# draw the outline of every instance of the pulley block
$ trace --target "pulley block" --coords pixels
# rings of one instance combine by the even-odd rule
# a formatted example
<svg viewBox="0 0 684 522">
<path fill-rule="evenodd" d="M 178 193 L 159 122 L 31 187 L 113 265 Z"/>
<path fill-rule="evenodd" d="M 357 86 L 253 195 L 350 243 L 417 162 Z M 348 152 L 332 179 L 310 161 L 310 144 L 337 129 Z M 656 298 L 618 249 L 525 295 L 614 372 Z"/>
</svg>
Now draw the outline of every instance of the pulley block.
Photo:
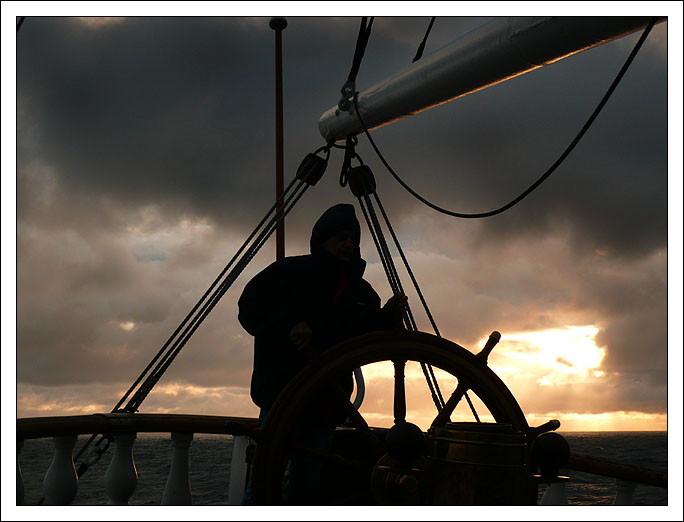
<svg viewBox="0 0 684 522">
<path fill-rule="evenodd" d="M 312 153 L 308 153 L 302 161 L 299 166 L 296 173 L 296 177 L 311 186 L 316 185 L 323 175 L 327 167 L 330 153 L 330 150 L 325 147 L 323 147 Z M 326 150 L 327 154 L 325 158 L 316 155 L 322 150 Z"/>
<path fill-rule="evenodd" d="M 370 168 L 367 165 L 363 164 L 356 167 L 350 168 L 347 172 L 347 179 L 352 193 L 357 197 L 361 197 L 375 193 L 376 187 L 374 176 Z"/>
</svg>

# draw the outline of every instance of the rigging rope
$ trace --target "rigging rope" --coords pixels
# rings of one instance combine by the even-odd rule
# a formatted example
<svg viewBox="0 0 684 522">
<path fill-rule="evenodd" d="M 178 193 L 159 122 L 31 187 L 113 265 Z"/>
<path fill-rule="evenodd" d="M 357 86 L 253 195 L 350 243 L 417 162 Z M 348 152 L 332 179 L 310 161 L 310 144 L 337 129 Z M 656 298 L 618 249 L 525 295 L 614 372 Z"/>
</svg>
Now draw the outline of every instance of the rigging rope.
<svg viewBox="0 0 684 522">
<path fill-rule="evenodd" d="M 118 411 L 120 407 L 158 359 L 196 311 L 225 274 L 234 263 L 253 238 L 264 223 L 273 212 L 277 205 L 289 191 L 296 180 L 296 177 L 285 190 L 281 198 L 278 199 L 264 217 L 247 239 L 217 277 L 191 310 L 186 316 L 152 360 L 135 381 L 114 408 L 113 412 Z"/>
<path fill-rule="evenodd" d="M 361 208 L 372 236 L 391 288 L 394 293 L 404 293 L 401 283 L 368 194 L 373 193 L 377 201 L 407 270 L 436 334 L 441 337 L 439 331 L 401 247 L 375 190 L 375 182 L 372 177 L 372 173 L 369 168 L 367 175 L 360 174 L 356 187 L 349 186 L 358 198 Z M 339 108 L 343 110 L 348 106 L 349 101 L 348 97 L 353 95 L 354 107 L 358 115 L 358 106 L 357 101 L 358 93 L 355 89 L 354 81 L 370 34 L 370 24 L 366 30 L 366 21 L 363 17 L 354 55 L 354 62 L 350 76 L 341 90 L 343 97 L 340 101 Z M 365 167 L 360 157 L 354 150 L 358 140 L 356 136 L 348 136 L 344 147 L 345 153 L 340 180 L 340 186 L 346 186 L 352 158 L 357 157 L 361 163 L 361 167 Z M 424 374 L 434 402 L 438 411 L 442 410 L 445 403 L 431 365 L 420 362 Z M 405 325 L 410 330 L 414 331 L 418 330 L 415 320 L 409 307 L 404 318 Z M 465 393 L 467 401 L 477 421 L 480 420 L 469 396 Z M 429 26 L 421 46 L 423 47 L 433 23 L 434 17 Z M 418 59 L 423 50 L 419 47 L 420 52 L 414 60 Z M 350 87 L 355 90 L 350 93 Z M 368 209 L 364 205 L 364 199 Z"/>
<path fill-rule="evenodd" d="M 381 231 L 379 222 L 372 207 L 372 203 L 367 194 L 358 198 L 360 207 L 364 215 L 365 220 L 372 235 L 380 258 L 392 290 L 394 294 L 404 294 L 396 269 Z M 438 412 L 442 410 L 444 405 L 444 401 L 433 371 L 431 366 L 421 361 L 420 364 L 422 369 L 432 397 Z M 403 319 L 406 327 L 409 331 L 418 331 L 416 323 L 410 308 L 408 308 Z"/>
<path fill-rule="evenodd" d="M 442 337 L 422 293 L 419 285 L 415 277 L 391 224 L 377 193 L 378 192 L 372 192 L 380 209 L 400 255 L 430 322 L 437 336 Z M 431 365 L 420 362 L 421 366 L 438 411 L 441 411 L 445 404 L 438 382 Z M 481 422 L 473 403 L 468 394 L 464 392 L 466 400 L 477 422 Z M 419 331 L 409 308 L 408 312 L 410 317 L 411 326 L 409 329 L 413 331 Z M 398 274 L 394 267 L 395 278 L 398 280 Z M 381 230 L 377 224 L 378 230 Z"/>
<path fill-rule="evenodd" d="M 436 17 L 432 17 L 424 37 L 420 44 L 418 48 L 415 56 L 412 61 L 412 63 L 418 61 L 422 57 L 426 42 L 433 25 Z"/>
<path fill-rule="evenodd" d="M 139 408 L 141 404 L 197 329 L 249 262 L 272 234 L 279 223 L 291 209 L 305 191 L 309 185 L 305 185 L 303 190 L 299 190 L 304 183 L 301 179 L 294 193 L 287 201 L 286 206 L 294 196 L 296 200 L 288 207 L 282 215 L 273 217 L 267 226 L 210 298 L 204 303 L 205 299 L 256 234 L 263 224 L 273 212 L 277 205 L 290 190 L 297 178 L 295 178 L 286 189 L 283 194 L 268 212 L 252 233 L 193 308 L 183 320 L 160 350 L 113 409 L 111 413 L 135 413 Z M 87 469 L 98 461 L 109 446 L 109 437 L 102 434 L 95 446 L 99 446 L 104 440 L 108 441 L 104 448 L 96 450 L 96 455 L 91 461 L 90 456 L 95 448 L 91 448 L 88 454 L 89 459 L 82 463 L 76 472 L 79 478 Z M 124 408 L 119 408 L 154 364 L 161 357 L 154 369 L 140 386 Z M 98 436 L 94 433 L 79 451 L 74 459 L 75 464 Z M 172 341 L 186 324 L 203 302 L 204 304 L 198 314 L 194 316 L 179 338 L 168 348 Z"/>
<path fill-rule="evenodd" d="M 402 260 L 422 304 L 429 320 L 437 336 L 442 337 L 431 312 L 406 257 L 396 235 L 387 215 L 378 195 L 375 191 L 373 195 L 383 216 L 386 225 L 391 235 Z M 431 388 L 431 379 L 434 383 L 434 387 L 439 399 L 440 406 L 443 407 L 445 403 L 435 375 L 431 365 L 425 365 L 421 362 L 424 372 L 426 367 L 430 375 L 430 378 L 426 378 Z M 473 408 L 473 412 L 477 419 L 477 415 Z"/>
<path fill-rule="evenodd" d="M 141 404 L 197 329 L 244 269 L 274 232 L 279 224 L 293 208 L 309 187 L 315 185 L 319 180 L 327 166 L 330 150 L 326 145 L 307 155 L 299 166 L 295 177 L 276 201 L 236 253 L 151 361 L 113 409 L 112 413 L 122 412 L 131 413 L 137 412 Z M 99 460 L 108 447 L 112 437 L 102 434 L 95 446 L 99 446 L 105 439 L 108 443 L 102 448 L 95 450 L 97 455 L 93 460 L 87 460 L 80 465 L 77 471 L 79 477 L 92 465 Z M 74 459 L 75 464 L 98 435 L 94 433 L 80 450 Z M 124 408 L 121 407 L 156 362 L 154 369 L 145 379 Z M 322 150 L 328 154 L 325 159 L 316 156 Z M 282 210 L 272 214 L 285 199 Z M 219 282 L 234 264 L 233 268 L 219 285 Z M 95 448 L 93 446 L 88 453 L 89 458 Z M 207 296 L 218 285 L 208 300 Z M 270 216 L 269 224 L 262 228 Z M 257 238 L 252 242 L 260 229 L 262 229 Z M 185 326 L 181 336 L 176 336 Z M 237 260 L 246 248 L 246 252 Z M 291 190 L 298 180 L 297 186 Z"/>
<path fill-rule="evenodd" d="M 370 35 L 374 17 L 371 17 L 368 23 L 366 17 L 362 17 L 362 21 L 357 38 L 357 41 L 351 69 L 348 76 L 348 81 L 355 82 L 365 51 Z"/>
<path fill-rule="evenodd" d="M 653 19 L 644 30 L 640 38 L 603 98 L 575 138 L 551 167 L 536 181 L 527 189 L 516 198 L 498 209 L 481 213 L 461 213 L 448 210 L 434 204 L 418 194 L 402 180 L 390 166 L 378 148 L 370 134 L 361 116 L 358 105 L 358 92 L 354 94 L 353 101 L 354 108 L 360 124 L 365 134 L 379 158 L 390 173 L 400 184 L 403 188 L 420 201 L 431 208 L 444 214 L 459 218 L 481 218 L 490 217 L 504 212 L 518 203 L 532 192 L 551 175 L 566 158 L 579 142 L 603 108 L 621 80 L 655 24 L 657 19 Z"/>
<path fill-rule="evenodd" d="M 294 192 L 289 196 L 285 203 L 285 209 L 282 215 L 277 215 L 273 217 L 267 226 L 218 288 L 203 306 L 199 313 L 184 330 L 180 338 L 176 341 L 171 349 L 158 364 L 152 373 L 127 405 L 125 411 L 132 412 L 137 411 L 141 403 L 158 381 L 190 338 L 251 260 L 276 229 L 278 225 L 294 206 L 310 185 L 300 181 Z"/>
<path fill-rule="evenodd" d="M 204 300 L 211 290 L 218 282 L 273 213 L 285 200 L 283 210 L 272 217 L 269 222 L 221 284 L 183 332 L 181 338 L 177 339 L 170 351 L 166 353 L 153 372 L 141 386 L 123 411 L 133 412 L 138 410 L 139 405 L 169 366 L 185 344 L 251 260 L 274 232 L 279 224 L 291 210 L 309 187 L 315 185 L 322 175 L 327 165 L 330 149 L 324 146 L 314 152 L 307 155 L 300 165 L 295 177 L 269 210 L 232 259 L 184 320 L 161 350 L 163 351 Z M 325 159 L 319 157 L 315 154 L 324 150 L 327 154 Z M 161 351 L 143 373 L 143 375 L 160 355 Z M 296 181 L 299 181 L 292 194 L 291 190 Z M 125 399 L 120 400 L 119 406 Z"/>
<path fill-rule="evenodd" d="M 362 19 L 357 38 L 354 55 L 351 68 L 347 80 L 343 85 L 340 92 L 342 96 L 338 104 L 339 110 L 349 110 L 351 106 L 351 99 L 354 95 L 356 91 L 355 82 L 365 51 L 371 33 L 371 29 L 374 18 L 372 16 L 367 24 L 367 17 L 362 17 Z"/>
<path fill-rule="evenodd" d="M 377 193 L 370 169 L 362 164 L 343 177 L 348 180 L 353 193 L 358 198 L 359 204 L 376 247 L 380 260 L 389 282 L 393 294 L 404 294 L 403 288 L 371 199 L 368 195 L 372 193 L 381 211 L 409 273 L 416 289 L 436 331 L 438 331 L 436 325 L 408 263 Z M 441 411 L 445 403 L 431 365 L 420 362 L 430 392 L 438 411 Z M 403 318 L 406 328 L 411 331 L 418 331 L 417 324 L 409 306 Z M 362 161 L 358 154 L 354 153 L 352 155 Z"/>
</svg>

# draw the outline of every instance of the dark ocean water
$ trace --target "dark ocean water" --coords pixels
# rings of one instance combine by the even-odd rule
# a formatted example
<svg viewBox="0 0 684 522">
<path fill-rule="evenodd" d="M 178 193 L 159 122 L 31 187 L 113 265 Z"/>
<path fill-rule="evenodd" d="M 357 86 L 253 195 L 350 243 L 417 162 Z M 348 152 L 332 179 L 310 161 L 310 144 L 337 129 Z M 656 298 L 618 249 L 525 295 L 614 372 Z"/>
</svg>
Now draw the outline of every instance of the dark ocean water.
<svg viewBox="0 0 684 522">
<path fill-rule="evenodd" d="M 667 470 L 667 432 L 559 432 L 566 438 L 573 452 L 612 459 L 626 463 L 661 470 Z M 566 488 L 568 505 L 612 505 L 615 495 L 615 479 L 571 470 L 567 470 L 562 472 L 571 479 Z M 633 505 L 645 506 L 667 506 L 667 489 L 639 484 L 634 491 Z M 540 487 L 540 500 L 545 488 Z"/>
<path fill-rule="evenodd" d="M 574 452 L 614 459 L 637 465 L 663 470 L 667 470 L 667 432 L 567 432 L 563 434 Z M 230 436 L 208 435 L 195 435 L 190 451 L 190 479 L 193 505 L 227 505 L 233 441 Z M 133 450 L 138 477 L 137 489 L 129 501 L 133 505 L 160 505 L 170 466 L 172 443 L 168 435 L 138 434 Z M 26 440 L 19 457 L 25 486 L 25 505 L 37 505 L 42 495 L 42 481 L 52 460 L 53 444 L 51 439 Z M 569 505 L 611 505 L 615 495 L 615 479 L 573 471 L 566 471 L 571 480 L 566 489 Z M 104 486 L 104 475 L 114 452 L 111 447 L 100 461 L 80 478 L 77 497 L 73 505 L 103 505 L 107 503 Z M 639 484 L 634 492 L 634 504 L 645 506 L 667 506 L 667 489 Z M 77 451 L 88 437 L 80 437 L 76 447 Z M 543 485 L 540 489 L 540 500 L 544 490 Z"/>
</svg>

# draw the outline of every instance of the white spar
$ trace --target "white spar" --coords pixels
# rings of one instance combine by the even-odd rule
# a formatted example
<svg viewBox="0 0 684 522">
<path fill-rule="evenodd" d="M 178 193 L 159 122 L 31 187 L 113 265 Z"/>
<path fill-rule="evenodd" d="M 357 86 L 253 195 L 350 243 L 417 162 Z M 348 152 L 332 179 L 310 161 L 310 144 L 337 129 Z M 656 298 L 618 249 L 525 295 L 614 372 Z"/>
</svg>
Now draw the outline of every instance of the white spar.
<svg viewBox="0 0 684 522">
<path fill-rule="evenodd" d="M 369 130 L 479 90 L 644 28 L 653 19 L 648 17 L 515 17 L 511 18 L 496 18 L 359 94 L 358 103 L 361 115 Z M 352 104 L 349 111 L 340 111 L 336 105 L 324 113 L 319 120 L 319 131 L 327 142 L 340 140 L 362 131 Z M 666 17 L 658 17 L 658 22 L 664 21 Z"/>
</svg>

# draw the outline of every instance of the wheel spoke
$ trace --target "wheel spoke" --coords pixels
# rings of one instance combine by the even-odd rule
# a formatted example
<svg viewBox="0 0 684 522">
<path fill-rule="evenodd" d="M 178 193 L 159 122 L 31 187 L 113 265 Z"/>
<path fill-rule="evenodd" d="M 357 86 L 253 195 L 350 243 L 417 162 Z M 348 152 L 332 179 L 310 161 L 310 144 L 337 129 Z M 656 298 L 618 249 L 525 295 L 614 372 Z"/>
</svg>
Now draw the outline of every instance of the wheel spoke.
<svg viewBox="0 0 684 522">
<path fill-rule="evenodd" d="M 336 384 L 330 384 L 329 388 L 337 404 L 342 407 L 343 410 L 355 428 L 360 431 L 369 431 L 369 427 L 367 422 L 357 409 L 354 406 L 347 396 L 342 387 L 335 383 Z"/>
<path fill-rule="evenodd" d="M 393 362 L 395 371 L 394 380 L 394 423 L 397 424 L 404 422 L 406 418 L 406 406 L 405 383 L 405 371 L 406 360 L 394 360 Z"/>
<path fill-rule="evenodd" d="M 468 390 L 468 386 L 460 379 L 456 388 L 446 403 L 444 407 L 435 418 L 431 426 L 432 428 L 445 426 L 450 420 L 451 415 L 463 396 L 465 395 Z"/>
<path fill-rule="evenodd" d="M 332 347 L 316 357 L 297 379 L 289 384 L 273 406 L 258 446 L 254 461 L 253 497 L 256 503 L 275 504 L 282 502 L 282 480 L 288 456 L 301 457 L 326 465 L 320 483 L 323 488 L 333 487 L 320 502 L 339 505 L 342 498 L 346 503 L 374 503 L 371 489 L 366 490 L 367 476 L 382 456 L 388 452 L 383 440 L 384 431 L 376 432 L 352 403 L 339 377 L 352 369 L 383 361 L 394 362 L 393 412 L 395 423 L 400 425 L 411 420 L 407 413 L 407 389 L 405 364 L 409 361 L 436 367 L 459 380 L 453 392 L 444 405 L 432 423 L 432 428 L 446 426 L 462 398 L 474 393 L 497 423 L 505 423 L 524 433 L 529 430 L 524 414 L 509 390 L 480 357 L 450 341 L 419 332 L 392 331 L 367 334 Z M 313 410 L 321 401 L 331 403 L 337 419 L 348 418 L 351 430 L 338 430 L 335 444 L 329 448 L 292 437 L 293 430 L 300 420 L 320 416 L 329 421 L 327 411 Z M 351 487 L 339 489 L 338 481 L 342 475 Z"/>
<path fill-rule="evenodd" d="M 343 409 L 355 429 L 364 434 L 371 444 L 376 452 L 384 453 L 384 445 L 380 439 L 371 431 L 368 424 L 365 419 L 361 414 L 354 406 L 347 396 L 342 388 L 338 383 L 329 385 L 334 397 L 337 402 Z"/>
</svg>

